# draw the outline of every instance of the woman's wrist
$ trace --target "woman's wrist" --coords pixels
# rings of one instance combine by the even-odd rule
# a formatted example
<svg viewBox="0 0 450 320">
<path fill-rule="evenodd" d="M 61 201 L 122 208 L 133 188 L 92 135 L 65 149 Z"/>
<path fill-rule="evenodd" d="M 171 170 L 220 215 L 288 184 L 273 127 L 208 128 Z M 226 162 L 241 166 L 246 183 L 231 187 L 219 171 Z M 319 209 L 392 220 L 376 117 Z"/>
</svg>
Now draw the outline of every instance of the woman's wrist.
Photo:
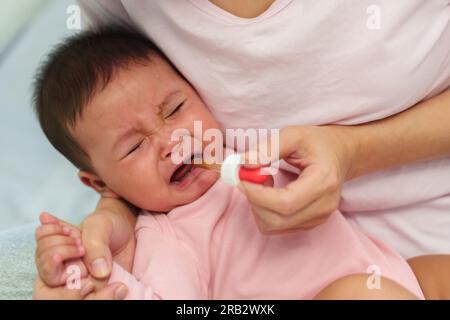
<svg viewBox="0 0 450 320">
<path fill-rule="evenodd" d="M 348 126 L 340 125 L 330 125 L 348 154 L 349 162 L 346 180 L 350 180 L 373 172 L 401 165 L 444 157 L 450 154 L 450 97 L 450 90 L 447 91 L 431 99 L 422 102 L 400 113 L 387 118 L 364 124 Z"/>
<path fill-rule="evenodd" d="M 336 143 L 339 147 L 336 153 L 339 158 L 342 179 L 342 183 L 343 182 L 350 180 L 354 178 L 359 174 L 358 170 L 361 170 L 358 166 L 359 160 L 361 157 L 360 145 L 362 141 L 356 132 L 354 127 L 338 125 L 328 125 L 321 127 L 327 129 L 334 138 Z"/>
</svg>

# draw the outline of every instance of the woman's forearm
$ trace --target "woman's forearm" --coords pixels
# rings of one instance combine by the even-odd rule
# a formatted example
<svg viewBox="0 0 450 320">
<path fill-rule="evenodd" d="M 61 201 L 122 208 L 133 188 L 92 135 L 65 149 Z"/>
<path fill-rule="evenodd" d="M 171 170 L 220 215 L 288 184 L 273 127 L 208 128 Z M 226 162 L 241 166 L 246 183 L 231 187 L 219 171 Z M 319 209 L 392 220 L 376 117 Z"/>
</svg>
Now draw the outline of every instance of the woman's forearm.
<svg viewBox="0 0 450 320">
<path fill-rule="evenodd" d="M 351 126 L 334 126 L 343 134 L 343 138 L 351 144 L 352 156 L 352 165 L 347 176 L 348 180 L 379 170 L 410 163 L 444 157 L 450 155 L 450 88 L 441 94 L 418 104 L 411 108 L 388 118 L 361 125 Z"/>
</svg>

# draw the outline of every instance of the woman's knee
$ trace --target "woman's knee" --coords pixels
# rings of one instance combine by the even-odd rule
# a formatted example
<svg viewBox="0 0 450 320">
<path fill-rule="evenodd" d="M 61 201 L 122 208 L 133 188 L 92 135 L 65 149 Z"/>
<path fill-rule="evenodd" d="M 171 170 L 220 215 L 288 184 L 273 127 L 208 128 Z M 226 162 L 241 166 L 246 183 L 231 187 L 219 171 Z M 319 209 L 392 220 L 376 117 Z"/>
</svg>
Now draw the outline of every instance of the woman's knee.
<svg viewBox="0 0 450 320">
<path fill-rule="evenodd" d="M 355 299 L 372 300 L 387 300 L 391 299 L 396 300 L 402 300 L 417 299 L 417 297 L 399 284 L 387 278 L 379 276 L 379 286 L 371 286 L 370 283 L 371 279 L 369 274 L 355 274 L 353 275 L 346 276 L 335 281 L 322 290 L 315 298 L 319 300 L 331 300 L 335 299 L 340 300 L 351 300 Z"/>
</svg>

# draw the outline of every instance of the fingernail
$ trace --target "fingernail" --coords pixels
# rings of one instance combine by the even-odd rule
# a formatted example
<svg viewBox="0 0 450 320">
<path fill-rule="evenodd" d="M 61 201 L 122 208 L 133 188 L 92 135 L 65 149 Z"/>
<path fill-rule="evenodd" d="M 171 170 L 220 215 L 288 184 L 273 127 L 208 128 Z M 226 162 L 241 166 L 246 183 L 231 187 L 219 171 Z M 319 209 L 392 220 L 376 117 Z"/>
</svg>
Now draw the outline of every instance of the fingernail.
<svg viewBox="0 0 450 320">
<path fill-rule="evenodd" d="M 120 286 L 115 291 L 114 296 L 116 300 L 124 300 L 128 293 L 128 289 L 124 286 L 122 285 Z"/>
<path fill-rule="evenodd" d="M 93 272 L 96 277 L 101 277 L 99 278 L 105 277 L 109 274 L 108 265 L 105 259 L 103 258 L 98 258 L 100 259 L 96 259 L 92 264 L 92 266 Z"/>
</svg>

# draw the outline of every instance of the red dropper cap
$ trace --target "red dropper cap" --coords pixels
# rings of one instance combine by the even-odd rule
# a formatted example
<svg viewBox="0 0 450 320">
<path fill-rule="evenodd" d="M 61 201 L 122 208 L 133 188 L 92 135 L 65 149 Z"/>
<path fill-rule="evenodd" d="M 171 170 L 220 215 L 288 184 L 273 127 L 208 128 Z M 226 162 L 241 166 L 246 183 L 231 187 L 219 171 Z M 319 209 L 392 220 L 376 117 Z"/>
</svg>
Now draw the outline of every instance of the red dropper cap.
<svg viewBox="0 0 450 320">
<path fill-rule="evenodd" d="M 239 168 L 238 175 L 239 173 L 239 178 L 241 181 L 245 181 L 257 184 L 263 184 L 267 181 L 268 177 L 268 175 L 263 173 L 261 168 L 252 169 L 243 167 L 242 166 Z"/>
</svg>

